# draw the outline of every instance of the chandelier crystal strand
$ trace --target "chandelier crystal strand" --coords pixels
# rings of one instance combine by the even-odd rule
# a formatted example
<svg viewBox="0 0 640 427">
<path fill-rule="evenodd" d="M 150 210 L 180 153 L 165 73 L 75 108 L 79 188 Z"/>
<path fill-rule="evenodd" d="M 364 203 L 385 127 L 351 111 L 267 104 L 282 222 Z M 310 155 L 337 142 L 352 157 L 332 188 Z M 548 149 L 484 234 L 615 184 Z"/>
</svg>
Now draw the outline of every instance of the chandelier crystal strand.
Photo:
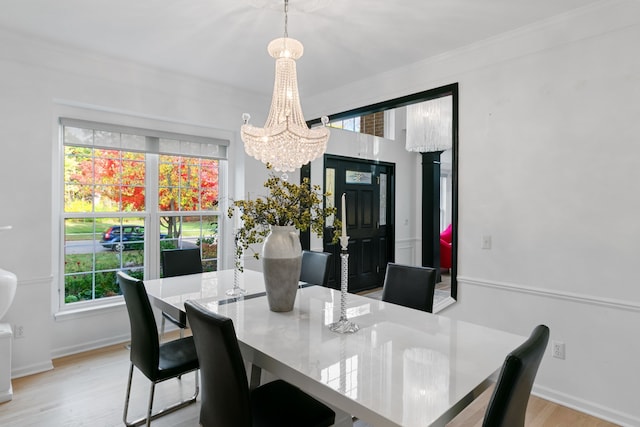
<svg viewBox="0 0 640 427">
<path fill-rule="evenodd" d="M 295 60 L 302 56 L 304 51 L 302 43 L 297 40 L 288 37 L 287 22 L 288 1 L 285 0 L 285 37 L 278 38 L 270 42 L 267 49 L 270 55 L 276 59 L 274 90 L 270 109 L 267 120 L 263 128 L 255 127 L 249 124 L 249 114 L 243 114 L 243 125 L 241 129 L 241 137 L 245 145 L 245 150 L 247 154 L 265 163 L 270 163 L 275 171 L 284 172 L 291 172 L 321 155 L 325 152 L 330 132 L 326 126 L 328 119 L 325 115 L 322 119 L 322 127 L 314 129 L 309 129 L 303 115 L 298 90 L 296 64 Z"/>
</svg>

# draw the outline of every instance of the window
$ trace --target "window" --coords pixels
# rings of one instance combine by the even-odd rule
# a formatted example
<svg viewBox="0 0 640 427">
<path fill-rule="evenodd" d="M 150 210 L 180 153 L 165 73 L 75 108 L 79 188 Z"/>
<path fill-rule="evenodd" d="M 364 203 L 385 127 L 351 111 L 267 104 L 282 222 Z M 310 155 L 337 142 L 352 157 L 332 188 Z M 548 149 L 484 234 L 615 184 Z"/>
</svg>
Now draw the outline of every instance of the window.
<svg viewBox="0 0 640 427">
<path fill-rule="evenodd" d="M 360 125 L 361 117 L 353 117 L 355 118 L 344 119 L 332 121 L 327 126 L 331 127 L 360 133 Z"/>
<path fill-rule="evenodd" d="M 371 114 L 344 119 L 331 120 L 327 126 L 331 127 L 351 131 L 358 133 L 362 133 L 381 137 L 385 137 L 385 116 L 384 112 L 377 112 Z"/>
<path fill-rule="evenodd" d="M 220 213 L 220 192 L 224 176 L 227 141 L 215 139 L 62 118 L 61 122 L 64 151 L 61 221 L 64 235 L 62 252 L 61 307 L 101 302 L 120 295 L 115 272 L 122 270 L 139 279 L 161 276 L 159 261 L 160 251 L 166 249 L 200 247 L 204 271 L 215 271 L 218 265 L 218 229 Z"/>
</svg>

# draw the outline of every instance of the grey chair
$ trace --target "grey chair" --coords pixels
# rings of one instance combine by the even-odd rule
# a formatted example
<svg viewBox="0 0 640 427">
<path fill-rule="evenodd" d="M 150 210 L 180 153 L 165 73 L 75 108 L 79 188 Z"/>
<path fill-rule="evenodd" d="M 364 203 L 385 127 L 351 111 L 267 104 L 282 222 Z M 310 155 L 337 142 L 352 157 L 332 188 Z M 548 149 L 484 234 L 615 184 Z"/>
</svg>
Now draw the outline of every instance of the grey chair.
<svg viewBox="0 0 640 427">
<path fill-rule="evenodd" d="M 524 425 L 527 405 L 530 397 L 532 386 L 549 339 L 549 328 L 544 325 L 538 325 L 533 331 L 530 337 L 524 343 L 507 355 L 491 398 L 483 422 L 483 427 L 523 427 Z"/>
<path fill-rule="evenodd" d="M 143 282 L 122 272 L 117 272 L 117 281 L 122 291 L 129 317 L 131 332 L 130 358 L 131 362 L 127 387 L 123 418 L 125 425 L 134 426 L 145 424 L 149 426 L 152 420 L 195 402 L 199 393 L 198 360 L 195 345 L 192 337 L 182 338 L 162 344 L 159 343 L 158 333 L 153 312 Z M 152 415 L 155 385 L 168 379 L 177 378 L 189 372 L 195 372 L 195 391 L 192 397 L 178 402 Z M 146 417 L 132 422 L 127 420 L 134 366 L 144 374 L 151 382 L 151 386 Z"/>
<path fill-rule="evenodd" d="M 192 301 L 186 301 L 185 306 L 188 320 L 190 324 L 200 362 L 202 381 L 202 398 L 199 422 L 202 427 L 219 427 L 223 426 L 244 427 L 327 427 L 335 423 L 335 413 L 328 407 L 285 381 L 278 380 L 264 384 L 253 390 L 249 390 L 246 372 L 232 320 L 212 312 Z"/>
<path fill-rule="evenodd" d="M 161 262 L 163 277 L 172 277 L 184 275 L 202 273 L 203 271 L 200 252 L 200 248 L 190 248 L 188 249 L 173 249 L 161 251 Z M 164 337 L 166 320 L 178 327 L 180 331 L 180 338 L 184 337 L 184 330 L 189 326 L 167 313 L 162 312 L 161 328 L 161 337 Z"/>
<path fill-rule="evenodd" d="M 388 263 L 383 287 L 382 298 L 383 301 L 397 304 L 431 313 L 433 310 L 433 302 L 434 298 L 436 270 L 428 267 L 411 266 L 392 263 Z"/>
<path fill-rule="evenodd" d="M 315 285 L 327 286 L 331 254 L 327 252 L 319 252 L 304 250 L 302 256 L 302 266 L 301 270 L 300 281 Z"/>
</svg>

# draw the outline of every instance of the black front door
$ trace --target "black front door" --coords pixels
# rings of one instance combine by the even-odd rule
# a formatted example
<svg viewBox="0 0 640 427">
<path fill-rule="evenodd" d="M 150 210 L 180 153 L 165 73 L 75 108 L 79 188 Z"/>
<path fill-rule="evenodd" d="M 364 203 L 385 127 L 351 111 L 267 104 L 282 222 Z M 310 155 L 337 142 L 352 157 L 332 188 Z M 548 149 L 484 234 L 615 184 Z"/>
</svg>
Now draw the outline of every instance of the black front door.
<svg viewBox="0 0 640 427">
<path fill-rule="evenodd" d="M 340 202 L 342 194 L 346 194 L 346 231 L 349 238 L 348 252 L 349 256 L 349 292 L 357 292 L 382 286 L 387 263 L 394 259 L 393 214 L 394 164 L 326 155 L 325 160 L 325 190 L 333 194 L 334 203 L 338 210 L 337 217 L 343 221 L 344 216 Z M 325 230 L 324 250 L 333 254 L 333 264 L 330 272 L 329 286 L 339 289 L 341 268 L 340 245 L 331 243 L 332 228 Z"/>
</svg>

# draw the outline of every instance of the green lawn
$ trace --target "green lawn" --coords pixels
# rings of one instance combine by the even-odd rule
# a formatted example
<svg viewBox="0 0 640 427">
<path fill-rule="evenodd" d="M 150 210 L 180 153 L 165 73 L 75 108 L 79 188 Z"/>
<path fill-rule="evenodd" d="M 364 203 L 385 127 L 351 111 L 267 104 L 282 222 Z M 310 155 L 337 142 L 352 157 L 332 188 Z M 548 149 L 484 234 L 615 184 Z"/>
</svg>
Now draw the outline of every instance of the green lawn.
<svg viewBox="0 0 640 427">
<path fill-rule="evenodd" d="M 65 280 L 65 302 L 70 303 L 118 295 L 120 291 L 116 281 L 115 271 L 124 270 L 133 276 L 142 279 L 144 266 L 144 252 L 142 248 L 143 242 L 129 243 L 126 250 L 121 252 L 103 251 L 75 254 L 65 254 L 64 266 Z M 106 218 L 102 219 L 66 219 L 65 224 L 65 241 L 92 240 L 100 240 L 104 231 L 110 226 L 119 223 L 116 219 Z M 203 261 L 203 267 L 205 271 L 215 271 L 217 267 L 217 244 L 211 241 L 200 241 L 200 221 L 184 221 L 182 225 L 182 237 L 197 237 L 202 249 Z M 160 240 L 161 249 L 168 249 L 177 247 L 177 239 Z M 132 218 L 124 221 L 125 224 L 136 225 L 142 225 L 144 221 L 140 218 Z M 204 235 L 210 235 L 207 229 Z"/>
</svg>

